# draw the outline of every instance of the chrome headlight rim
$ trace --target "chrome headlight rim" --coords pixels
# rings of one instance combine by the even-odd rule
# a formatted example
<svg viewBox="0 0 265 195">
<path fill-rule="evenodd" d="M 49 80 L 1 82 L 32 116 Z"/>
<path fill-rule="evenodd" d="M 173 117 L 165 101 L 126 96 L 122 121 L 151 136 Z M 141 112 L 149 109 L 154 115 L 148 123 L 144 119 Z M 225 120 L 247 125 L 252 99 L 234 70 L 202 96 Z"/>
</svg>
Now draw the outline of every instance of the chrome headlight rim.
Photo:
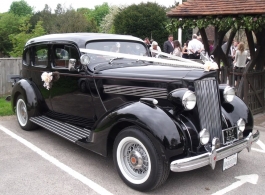
<svg viewBox="0 0 265 195">
<path fill-rule="evenodd" d="M 86 65 L 90 64 L 90 58 L 88 54 L 84 54 L 80 57 L 80 61 L 82 65 Z"/>
<path fill-rule="evenodd" d="M 194 108 L 196 104 L 196 97 L 195 93 L 189 90 L 187 90 L 184 94 L 182 98 L 182 105 L 183 105 L 185 110 L 190 110 L 194 109 Z"/>
<path fill-rule="evenodd" d="M 237 121 L 237 127 L 239 131 L 244 132 L 246 124 L 245 120 L 241 118 Z"/>
<path fill-rule="evenodd" d="M 230 102 L 232 102 L 235 96 L 235 91 L 233 87 L 227 86 L 226 86 L 223 93 L 224 100 L 229 103 Z"/>
<path fill-rule="evenodd" d="M 201 145 L 205 145 L 209 143 L 210 139 L 210 134 L 209 129 L 208 131 L 205 127 L 203 130 L 201 130 L 199 134 L 200 142 Z"/>
</svg>

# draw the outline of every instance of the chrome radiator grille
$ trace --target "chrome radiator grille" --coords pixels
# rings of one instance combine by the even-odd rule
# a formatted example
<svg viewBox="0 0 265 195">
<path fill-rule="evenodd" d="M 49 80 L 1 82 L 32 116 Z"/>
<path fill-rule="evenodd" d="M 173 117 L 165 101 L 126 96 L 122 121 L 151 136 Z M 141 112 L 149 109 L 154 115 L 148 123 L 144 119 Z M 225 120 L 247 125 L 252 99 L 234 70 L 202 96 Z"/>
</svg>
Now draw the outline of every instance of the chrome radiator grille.
<svg viewBox="0 0 265 195">
<path fill-rule="evenodd" d="M 201 130 L 205 128 L 209 130 L 210 134 L 211 140 L 215 137 L 219 138 L 221 142 L 222 138 L 222 128 L 221 115 L 219 99 L 219 89 L 215 78 L 208 78 L 194 82 L 197 100 L 197 104 L 199 115 L 201 127 Z"/>
</svg>

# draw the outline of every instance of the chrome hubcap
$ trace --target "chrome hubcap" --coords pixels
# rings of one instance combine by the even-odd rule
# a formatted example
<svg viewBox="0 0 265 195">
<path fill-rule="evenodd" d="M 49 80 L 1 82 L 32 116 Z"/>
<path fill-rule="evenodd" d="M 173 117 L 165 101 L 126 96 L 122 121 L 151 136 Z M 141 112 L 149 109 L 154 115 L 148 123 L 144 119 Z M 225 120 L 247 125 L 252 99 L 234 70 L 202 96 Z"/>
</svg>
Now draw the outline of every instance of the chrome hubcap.
<svg viewBox="0 0 265 195">
<path fill-rule="evenodd" d="M 141 184 L 145 182 L 150 177 L 151 171 L 151 160 L 148 151 L 144 145 L 137 139 L 133 137 L 126 137 L 122 139 L 118 145 L 117 150 L 117 162 L 120 170 L 124 177 L 129 181 L 134 184 Z"/>
<path fill-rule="evenodd" d="M 138 144 L 136 144 L 128 143 L 126 147 L 124 147 L 124 160 L 123 162 L 129 172 L 135 176 L 138 175 L 143 175 L 148 169 L 148 161 L 147 156 L 145 152 L 142 147 Z"/>
<path fill-rule="evenodd" d="M 25 126 L 27 122 L 28 117 L 27 112 L 26 106 L 23 100 L 21 99 L 19 99 L 17 103 L 17 107 L 16 108 L 18 120 L 21 126 Z"/>
<path fill-rule="evenodd" d="M 141 169 L 141 168 L 143 165 L 143 159 L 141 155 L 138 151 L 132 151 L 130 155 L 130 162 L 132 167 L 136 169 Z"/>
</svg>

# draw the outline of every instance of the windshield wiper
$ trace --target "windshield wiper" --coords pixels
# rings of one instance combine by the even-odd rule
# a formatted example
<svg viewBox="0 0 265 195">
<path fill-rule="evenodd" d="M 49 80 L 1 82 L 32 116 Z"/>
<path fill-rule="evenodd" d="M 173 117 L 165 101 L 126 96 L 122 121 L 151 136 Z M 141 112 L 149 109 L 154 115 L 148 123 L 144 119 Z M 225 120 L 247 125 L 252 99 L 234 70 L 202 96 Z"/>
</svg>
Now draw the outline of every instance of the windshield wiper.
<svg viewBox="0 0 265 195">
<path fill-rule="evenodd" d="M 113 61 L 119 59 L 123 59 L 123 57 L 116 57 L 114 58 L 113 58 L 109 60 L 109 64 L 112 64 Z"/>
</svg>

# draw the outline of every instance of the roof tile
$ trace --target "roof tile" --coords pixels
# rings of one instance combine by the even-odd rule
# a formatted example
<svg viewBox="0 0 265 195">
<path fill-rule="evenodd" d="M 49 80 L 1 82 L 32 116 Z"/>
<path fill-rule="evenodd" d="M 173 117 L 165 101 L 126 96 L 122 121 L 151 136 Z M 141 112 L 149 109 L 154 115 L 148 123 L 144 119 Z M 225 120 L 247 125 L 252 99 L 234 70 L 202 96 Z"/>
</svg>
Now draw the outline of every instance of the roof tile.
<svg viewBox="0 0 265 195">
<path fill-rule="evenodd" d="M 265 14 L 265 0 L 211 0 L 189 0 L 180 5 L 175 8 L 171 9 L 171 11 L 167 12 L 167 16 L 170 17 L 179 17 L 200 16 L 221 15 L 238 15 L 245 14 L 249 15 L 258 14 Z"/>
</svg>

